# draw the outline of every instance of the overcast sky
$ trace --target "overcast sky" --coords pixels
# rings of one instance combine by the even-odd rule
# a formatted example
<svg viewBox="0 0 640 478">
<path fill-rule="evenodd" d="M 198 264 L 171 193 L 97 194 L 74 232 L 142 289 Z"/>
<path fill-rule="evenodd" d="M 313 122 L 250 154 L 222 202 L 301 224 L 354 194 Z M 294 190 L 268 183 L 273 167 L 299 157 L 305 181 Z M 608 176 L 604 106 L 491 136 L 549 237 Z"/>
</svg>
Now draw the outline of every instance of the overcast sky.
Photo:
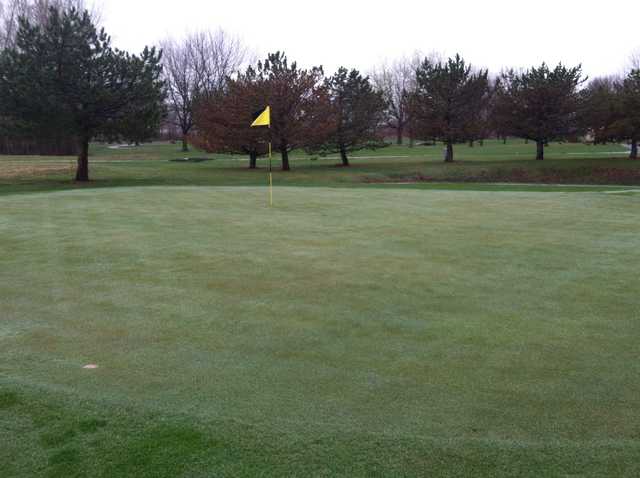
<svg viewBox="0 0 640 478">
<path fill-rule="evenodd" d="M 104 23 L 116 47 L 138 52 L 147 44 L 154 44 L 167 35 L 181 36 L 187 31 L 221 28 L 238 36 L 261 57 L 270 51 L 283 50 L 302 66 L 323 65 L 329 73 L 341 65 L 367 70 L 383 60 L 414 53 L 435 51 L 451 54 L 459 52 L 474 65 L 486 67 L 495 72 L 506 66 L 525 67 L 545 61 L 554 64 L 561 61 L 569 65 L 582 63 L 586 73 L 592 76 L 619 72 L 624 69 L 632 52 L 640 50 L 640 0 L 544 0 L 426 1 L 285 0 L 280 1 L 228 0 L 102 0 Z"/>
</svg>

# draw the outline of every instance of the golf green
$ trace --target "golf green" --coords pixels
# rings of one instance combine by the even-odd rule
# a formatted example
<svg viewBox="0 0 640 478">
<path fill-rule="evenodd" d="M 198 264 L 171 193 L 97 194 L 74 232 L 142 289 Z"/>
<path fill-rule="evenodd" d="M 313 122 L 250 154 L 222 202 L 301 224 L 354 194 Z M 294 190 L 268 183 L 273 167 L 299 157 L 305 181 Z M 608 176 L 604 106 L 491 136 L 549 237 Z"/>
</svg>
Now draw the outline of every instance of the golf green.
<svg viewBox="0 0 640 478">
<path fill-rule="evenodd" d="M 123 187 L 0 196 L 0 460 L 8 476 L 636 476 L 640 471 L 640 221 L 640 194 L 449 191 L 406 189 L 283 187 L 275 189 L 275 206 L 269 209 L 265 187 Z"/>
</svg>

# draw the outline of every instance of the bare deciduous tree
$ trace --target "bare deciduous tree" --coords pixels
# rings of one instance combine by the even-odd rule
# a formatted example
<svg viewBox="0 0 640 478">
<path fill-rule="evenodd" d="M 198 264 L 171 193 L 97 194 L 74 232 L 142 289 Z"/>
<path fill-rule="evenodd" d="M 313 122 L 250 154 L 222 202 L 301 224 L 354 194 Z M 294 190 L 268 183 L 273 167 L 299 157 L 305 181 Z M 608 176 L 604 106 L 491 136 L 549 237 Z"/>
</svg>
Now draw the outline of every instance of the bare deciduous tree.
<svg viewBox="0 0 640 478">
<path fill-rule="evenodd" d="M 8 48 L 14 46 L 15 42 L 15 36 L 19 26 L 19 19 L 22 17 L 26 18 L 31 24 L 38 25 L 44 25 L 49 15 L 50 9 L 53 7 L 61 11 L 67 10 L 73 8 L 79 11 L 88 11 L 94 24 L 98 25 L 102 23 L 102 10 L 99 3 L 82 0 L 8 0 L 5 2 L 0 2 L 0 49 Z"/>
<path fill-rule="evenodd" d="M 241 68 L 248 58 L 247 50 L 238 38 L 233 37 L 222 30 L 214 32 L 200 32 L 191 34 L 182 40 L 168 39 L 162 41 L 164 74 L 168 90 L 169 109 L 182 135 L 182 150 L 188 152 L 188 136 L 194 125 L 194 115 L 195 105 L 200 98 L 209 96 L 223 88 L 227 79 Z"/>
<path fill-rule="evenodd" d="M 7 2 L 0 3 L 0 49 L 4 49 L 13 46 L 18 26 L 18 20 L 20 16 L 25 14 L 27 11 L 28 2 L 25 0 L 7 0 Z"/>
<path fill-rule="evenodd" d="M 639 48 L 633 52 L 630 56 L 629 61 L 629 70 L 640 70 L 640 48 Z"/>
<path fill-rule="evenodd" d="M 387 107 L 386 115 L 387 119 L 387 126 L 395 130 L 397 144 L 402 144 L 406 133 L 412 136 L 408 130 L 410 126 L 409 103 L 409 98 L 416 88 L 416 70 L 420 65 L 424 56 L 416 52 L 413 56 L 400 58 L 391 63 L 383 63 L 373 70 L 370 76 L 376 89 L 381 92 L 386 103 Z M 441 57 L 437 54 L 433 53 L 428 56 L 434 60 Z"/>
</svg>

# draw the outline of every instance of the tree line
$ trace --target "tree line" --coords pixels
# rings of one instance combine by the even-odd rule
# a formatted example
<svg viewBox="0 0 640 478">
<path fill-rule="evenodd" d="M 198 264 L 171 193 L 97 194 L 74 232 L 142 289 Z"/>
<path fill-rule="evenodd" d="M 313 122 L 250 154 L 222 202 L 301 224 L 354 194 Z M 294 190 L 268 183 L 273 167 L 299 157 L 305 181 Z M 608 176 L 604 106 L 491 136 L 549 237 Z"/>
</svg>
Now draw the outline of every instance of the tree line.
<svg viewBox="0 0 640 478">
<path fill-rule="evenodd" d="M 588 82 L 580 66 L 568 67 L 562 64 L 552 67 L 545 64 L 522 70 L 508 69 L 492 79 L 487 70 L 474 68 L 459 55 L 445 59 L 428 57 L 408 67 L 393 71 L 383 70 L 370 78 L 353 69 L 340 68 L 333 76 L 324 77 L 322 68 L 301 69 L 294 63 L 289 64 L 285 55 L 278 52 L 227 81 L 225 86 L 197 104 L 194 116 L 197 128 L 192 136 L 197 145 L 209 151 L 250 154 L 250 167 L 255 167 L 255 158 L 264 153 L 266 136 L 273 140 L 274 150 L 282 154 L 284 171 L 289 169 L 288 154 L 293 148 L 303 148 L 310 152 L 339 153 L 344 166 L 349 166 L 348 155 L 357 149 L 383 147 L 385 127 L 394 128 L 398 144 L 402 143 L 406 134 L 413 140 L 432 142 L 441 141 L 445 146 L 444 161 L 454 161 L 454 144 L 481 142 L 488 137 L 518 137 L 536 143 L 536 159 L 543 160 L 545 147 L 552 141 L 563 141 L 590 135 L 594 143 L 615 142 L 630 142 L 630 158 L 636 159 L 640 132 L 640 69 L 634 68 L 623 78 L 597 78 Z M 274 123 L 269 133 L 251 131 L 251 113 L 267 104 L 272 107 Z"/>
<path fill-rule="evenodd" d="M 250 168 L 255 168 L 259 157 L 266 155 L 269 142 L 282 157 L 282 170 L 290 170 L 289 153 L 296 148 L 315 154 L 338 154 L 344 167 L 353 151 L 383 147 L 389 131 L 393 131 L 396 142 L 442 142 L 445 146 L 444 161 L 453 162 L 455 144 L 474 144 L 488 138 L 521 137 L 536 143 L 536 159 L 543 160 L 546 143 L 589 135 L 593 142 L 629 142 L 631 158 L 637 158 L 637 145 L 640 134 L 640 69 L 637 64 L 624 78 L 598 78 L 588 81 L 580 66 L 541 65 L 521 70 L 510 69 L 492 77 L 486 69 L 473 67 L 460 54 L 448 59 L 433 54 L 380 66 L 369 74 L 343 67 L 327 76 L 321 66 L 303 68 L 279 51 L 258 62 L 240 40 L 221 31 L 191 34 L 180 40 L 166 39 L 160 49 L 146 48 L 137 56 L 114 48 L 107 33 L 99 25 L 99 12 L 87 10 L 81 0 L 13 0 L 0 4 L 0 128 L 3 135 L 72 136 L 78 148 L 77 181 L 88 180 L 88 144 L 94 140 L 145 141 L 157 136 L 161 124 L 173 123 L 187 152 L 190 143 L 208 151 L 248 155 Z M 272 123 L 269 129 L 250 128 L 254 115 L 268 104 L 272 110 Z"/>
</svg>

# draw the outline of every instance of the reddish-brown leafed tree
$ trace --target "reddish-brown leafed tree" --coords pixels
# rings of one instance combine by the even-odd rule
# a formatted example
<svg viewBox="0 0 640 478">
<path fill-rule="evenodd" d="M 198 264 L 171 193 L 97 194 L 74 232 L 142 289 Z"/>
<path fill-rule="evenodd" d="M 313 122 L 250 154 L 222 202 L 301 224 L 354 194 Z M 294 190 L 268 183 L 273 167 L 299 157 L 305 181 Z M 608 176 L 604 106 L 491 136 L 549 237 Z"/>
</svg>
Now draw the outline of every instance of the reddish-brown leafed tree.
<svg viewBox="0 0 640 478">
<path fill-rule="evenodd" d="M 259 62 L 255 69 L 250 68 L 245 76 L 245 80 L 255 84 L 264 96 L 263 106 L 269 105 L 271 109 L 271 127 L 269 131 L 273 144 L 273 149 L 282 155 L 282 171 L 290 171 L 289 152 L 297 148 L 309 148 L 324 142 L 333 128 L 332 111 L 326 90 L 322 84 L 323 72 L 321 68 L 315 67 L 310 70 L 299 69 L 295 62 L 289 64 L 284 53 L 269 54 L 265 62 Z"/>
<path fill-rule="evenodd" d="M 321 67 L 309 70 L 299 69 L 295 62 L 289 64 L 285 55 L 277 52 L 229 82 L 223 90 L 201 101 L 196 113 L 195 121 L 197 132 L 190 137 L 196 145 L 208 151 L 218 152 L 244 153 L 250 155 L 250 168 L 255 168 L 257 156 L 267 153 L 268 141 L 272 142 L 273 151 L 280 153 L 282 158 L 282 170 L 290 171 L 289 152 L 297 148 L 313 149 L 325 142 L 334 128 L 333 110 L 326 87 L 322 84 L 323 74 Z M 271 107 L 271 127 L 250 128 L 257 112 L 263 110 L 267 105 Z"/>
<path fill-rule="evenodd" d="M 225 89 L 219 91 L 201 102 L 195 112 L 194 117 L 197 131 L 189 137 L 194 145 L 209 152 L 240 154 L 248 154 L 250 159 L 249 168 L 255 170 L 258 156 L 268 153 L 268 132 L 261 128 L 251 128 L 251 124 L 254 118 L 254 112 L 264 107 L 265 90 L 263 85 L 255 81 L 255 76 L 240 75 L 237 79 L 229 81 Z"/>
</svg>

